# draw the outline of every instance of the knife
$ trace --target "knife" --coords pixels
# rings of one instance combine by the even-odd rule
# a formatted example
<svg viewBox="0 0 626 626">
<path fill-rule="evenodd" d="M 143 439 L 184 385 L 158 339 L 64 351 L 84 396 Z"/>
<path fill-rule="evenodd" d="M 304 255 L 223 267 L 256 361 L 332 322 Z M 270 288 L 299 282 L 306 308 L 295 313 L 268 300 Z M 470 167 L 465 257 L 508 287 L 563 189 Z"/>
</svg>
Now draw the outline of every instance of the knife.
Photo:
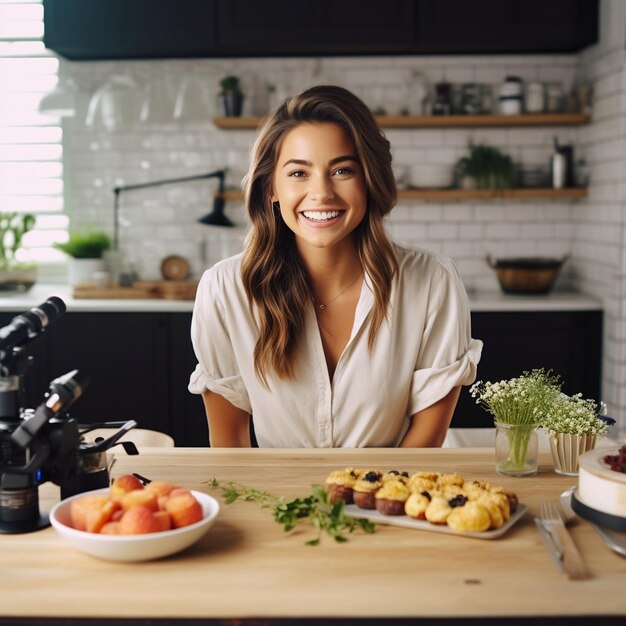
<svg viewBox="0 0 626 626">
<path fill-rule="evenodd" d="M 539 518 L 534 518 L 535 523 L 542 537 L 552 559 L 556 567 L 559 571 L 563 572 L 563 564 L 562 560 L 563 554 L 563 549 L 558 538 L 554 536 Z"/>
<path fill-rule="evenodd" d="M 626 542 L 621 541 L 608 530 L 592 522 L 592 525 L 608 547 L 616 553 L 621 556 L 626 557 Z"/>
</svg>

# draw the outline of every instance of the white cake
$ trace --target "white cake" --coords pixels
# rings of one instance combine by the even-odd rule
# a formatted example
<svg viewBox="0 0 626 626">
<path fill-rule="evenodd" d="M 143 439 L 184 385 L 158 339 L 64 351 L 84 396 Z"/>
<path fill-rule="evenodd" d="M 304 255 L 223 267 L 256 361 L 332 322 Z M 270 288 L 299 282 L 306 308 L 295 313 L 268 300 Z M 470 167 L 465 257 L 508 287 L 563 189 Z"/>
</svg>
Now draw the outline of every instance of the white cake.
<svg viewBox="0 0 626 626">
<path fill-rule="evenodd" d="M 585 453 L 579 459 L 579 479 L 576 497 L 581 503 L 603 513 L 626 518 L 626 474 L 612 469 L 603 459 L 607 455 L 617 455 L 619 446 L 614 449 L 607 447 L 596 448 Z"/>
</svg>

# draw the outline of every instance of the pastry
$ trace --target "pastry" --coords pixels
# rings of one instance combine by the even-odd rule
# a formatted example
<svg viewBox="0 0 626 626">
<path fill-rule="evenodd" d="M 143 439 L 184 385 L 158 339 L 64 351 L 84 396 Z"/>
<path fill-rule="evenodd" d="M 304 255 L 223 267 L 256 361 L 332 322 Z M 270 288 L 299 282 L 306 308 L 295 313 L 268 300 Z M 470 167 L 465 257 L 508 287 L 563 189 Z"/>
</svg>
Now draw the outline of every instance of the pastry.
<svg viewBox="0 0 626 626">
<path fill-rule="evenodd" d="M 422 493 L 412 492 L 409 496 L 405 503 L 405 514 L 412 518 L 422 520 L 426 519 L 425 512 L 431 500 L 430 496 L 427 491 Z"/>
<path fill-rule="evenodd" d="M 437 485 L 440 486 L 448 485 L 457 486 L 463 486 L 465 481 L 462 476 L 458 473 L 452 473 L 450 474 L 442 474 L 437 480 Z"/>
<path fill-rule="evenodd" d="M 382 487 L 378 489 L 375 495 L 375 504 L 376 510 L 385 515 L 403 515 L 405 512 L 405 503 L 410 494 L 409 490 L 405 483 L 399 479 L 394 480 L 388 480 L 384 482 Z"/>
<path fill-rule="evenodd" d="M 406 471 L 396 470 L 385 472 L 376 469 L 358 470 L 348 468 L 331 472 L 326 481 L 326 489 L 332 502 L 349 497 L 350 489 L 354 504 L 361 508 L 375 509 L 381 514 L 391 516 L 406 516 L 416 520 L 425 520 L 431 524 L 446 525 L 453 530 L 461 532 L 482 532 L 501 528 L 515 511 L 519 503 L 516 493 L 499 486 L 493 486 L 484 480 L 467 480 L 458 472 L 443 473 L 422 471 L 409 475 Z M 621 479 L 626 482 L 626 476 L 620 472 Z"/>
<path fill-rule="evenodd" d="M 490 518 L 490 523 L 488 527 L 490 529 L 496 529 L 501 527 L 504 523 L 505 519 L 503 510 L 501 507 L 497 497 L 491 494 L 485 493 L 472 502 L 476 502 L 486 509 Z M 508 501 L 506 501 L 506 506 L 508 511 Z"/>
<path fill-rule="evenodd" d="M 408 472 L 404 471 L 402 472 L 398 470 L 391 470 L 388 472 L 383 474 L 382 478 L 383 482 L 392 481 L 400 481 L 405 484 L 409 481 L 409 476 Z"/>
<path fill-rule="evenodd" d="M 491 518 L 489 512 L 481 503 L 474 501 L 467 501 L 464 505 L 453 508 L 447 517 L 447 523 L 450 528 L 457 531 L 466 532 L 482 532 L 488 530 L 491 525 Z"/>
<path fill-rule="evenodd" d="M 376 492 L 383 484 L 382 478 L 383 474 L 377 470 L 368 470 L 363 472 L 355 482 L 353 486 L 353 499 L 355 504 L 359 507 L 365 509 L 376 509 L 375 496 Z"/>
<path fill-rule="evenodd" d="M 447 499 L 438 495 L 433 496 L 426 509 L 425 513 L 425 517 L 430 523 L 437 524 L 446 524 L 448 517 L 452 511 L 452 508 Z"/>
<path fill-rule="evenodd" d="M 435 490 L 438 476 L 431 473 L 420 472 L 412 475 L 409 479 L 407 484 L 411 492 L 420 493 L 424 491 L 430 491 Z"/>
<path fill-rule="evenodd" d="M 342 499 L 347 504 L 353 504 L 353 486 L 359 476 L 360 470 L 356 470 L 352 468 L 345 468 L 347 469 L 333 471 L 327 478 L 325 482 L 325 489 L 328 494 L 328 500 L 330 504 L 334 504 Z"/>
</svg>

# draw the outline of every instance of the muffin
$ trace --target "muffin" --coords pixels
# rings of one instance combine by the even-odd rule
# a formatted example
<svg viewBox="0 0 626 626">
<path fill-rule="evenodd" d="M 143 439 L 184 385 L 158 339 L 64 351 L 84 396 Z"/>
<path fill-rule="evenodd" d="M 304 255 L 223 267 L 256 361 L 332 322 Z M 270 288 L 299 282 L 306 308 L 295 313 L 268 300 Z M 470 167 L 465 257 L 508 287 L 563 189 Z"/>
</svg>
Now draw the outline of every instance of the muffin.
<svg viewBox="0 0 626 626">
<path fill-rule="evenodd" d="M 375 504 L 376 510 L 385 515 L 403 515 L 405 512 L 405 504 L 410 494 L 409 490 L 402 480 L 387 480 L 380 489 L 378 489 L 375 495 Z"/>
<path fill-rule="evenodd" d="M 447 474 L 442 474 L 437 480 L 437 487 L 450 486 L 457 486 L 462 487 L 465 481 L 461 474 L 457 473 L 451 473 Z"/>
<path fill-rule="evenodd" d="M 359 507 L 365 509 L 376 509 L 375 498 L 376 493 L 383 483 L 382 478 L 383 474 L 377 470 L 367 470 L 356 480 L 353 486 L 353 502 Z"/>
<path fill-rule="evenodd" d="M 408 480 L 409 480 L 409 476 L 408 472 L 404 471 L 395 470 L 391 470 L 388 472 L 384 473 L 382 477 L 383 483 L 389 481 L 399 481 L 403 483 L 403 484 L 407 484 Z"/>
<path fill-rule="evenodd" d="M 407 485 L 412 493 L 421 493 L 425 491 L 431 492 L 431 491 L 435 490 L 437 477 L 425 476 L 423 472 L 421 473 L 413 474 L 409 479 Z"/>
<path fill-rule="evenodd" d="M 352 468 L 347 468 L 343 470 L 337 470 L 330 473 L 325 482 L 325 489 L 328 494 L 328 500 L 330 504 L 334 504 L 342 499 L 347 504 L 351 504 L 354 502 L 353 497 L 353 486 L 359 476 L 359 471 Z"/>
</svg>

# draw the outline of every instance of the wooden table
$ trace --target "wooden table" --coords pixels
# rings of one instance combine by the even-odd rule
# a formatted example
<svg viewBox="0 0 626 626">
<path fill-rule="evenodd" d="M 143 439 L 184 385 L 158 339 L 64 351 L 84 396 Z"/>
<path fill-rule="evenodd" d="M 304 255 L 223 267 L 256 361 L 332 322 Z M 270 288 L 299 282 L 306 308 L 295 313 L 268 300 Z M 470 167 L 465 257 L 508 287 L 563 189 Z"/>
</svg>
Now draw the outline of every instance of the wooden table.
<svg viewBox="0 0 626 626">
<path fill-rule="evenodd" d="M 137 624 L 156 623 L 221 624 L 315 624 L 324 619 L 352 624 L 387 623 L 485 623 L 485 617 L 548 624 L 625 624 L 626 615 L 626 561 L 608 550 L 588 523 L 577 519 L 569 527 L 593 575 L 588 581 L 571 581 L 556 570 L 533 522 L 540 497 L 556 497 L 577 481 L 554 474 L 550 459 L 542 456 L 538 475 L 524 479 L 495 475 L 492 449 L 244 450 L 177 448 L 142 450 L 141 456 L 129 457 L 119 452 L 112 476 L 134 471 L 151 478 L 171 481 L 214 494 L 222 504 L 218 520 L 200 542 L 183 553 L 157 561 L 132 564 L 106 562 L 81 553 L 65 543 L 52 528 L 21 535 L 0 535 L 0 623 L 94 624 L 96 619 Z M 483 540 L 379 525 L 373 536 L 357 532 L 341 545 L 326 537 L 318 547 L 305 546 L 309 528 L 286 534 L 267 511 L 248 501 L 224 505 L 219 492 L 206 483 L 212 478 L 232 480 L 290 497 L 308 495 L 310 484 L 323 482 L 330 470 L 347 466 L 389 469 L 459 471 L 467 478 L 478 478 L 513 489 L 531 510 L 501 539 Z M 47 510 L 58 497 L 58 488 L 48 483 L 39 487 L 42 510 Z"/>
</svg>

